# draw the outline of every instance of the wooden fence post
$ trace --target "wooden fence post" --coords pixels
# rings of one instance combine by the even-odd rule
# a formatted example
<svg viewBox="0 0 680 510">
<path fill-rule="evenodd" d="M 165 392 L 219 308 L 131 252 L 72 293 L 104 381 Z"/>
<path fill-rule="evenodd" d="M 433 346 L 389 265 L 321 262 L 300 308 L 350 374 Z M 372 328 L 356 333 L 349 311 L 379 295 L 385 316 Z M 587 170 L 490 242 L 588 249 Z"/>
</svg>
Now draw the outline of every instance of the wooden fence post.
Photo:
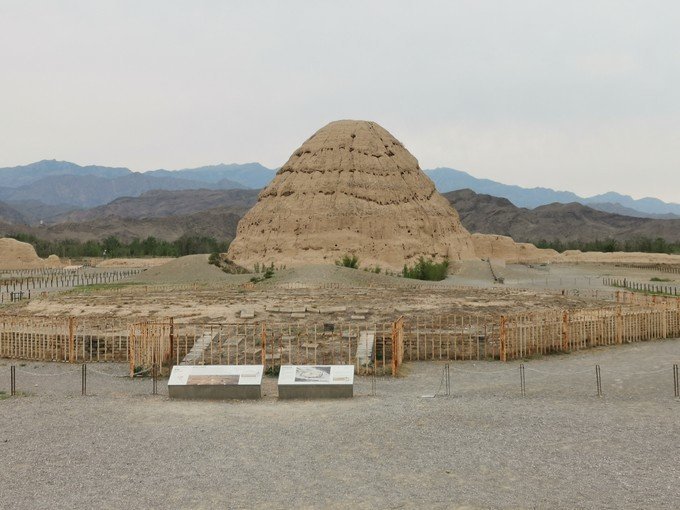
<svg viewBox="0 0 680 510">
<path fill-rule="evenodd" d="M 392 376 L 396 376 L 403 359 L 403 316 L 401 316 L 393 323 L 392 330 Z"/>
<path fill-rule="evenodd" d="M 502 315 L 501 314 L 500 321 L 499 339 L 500 347 L 499 345 L 500 351 L 500 360 L 504 362 L 507 361 L 507 354 L 506 350 L 507 346 L 507 320 L 506 316 Z"/>
<path fill-rule="evenodd" d="M 174 352 L 175 348 L 174 325 L 174 317 L 170 317 L 169 320 L 169 369 L 171 370 L 174 364 L 175 357 Z"/>
<path fill-rule="evenodd" d="M 563 312 L 562 323 L 562 350 L 566 352 L 569 350 L 570 335 L 569 326 L 569 314 L 566 310 Z"/>
<path fill-rule="evenodd" d="M 75 363 L 76 354 L 75 349 L 75 317 L 68 317 L 69 343 L 69 363 Z"/>
<path fill-rule="evenodd" d="M 266 371 L 266 350 L 267 342 L 266 327 L 266 323 L 263 322 L 261 325 L 261 362 L 263 366 L 263 370 Z"/>
</svg>

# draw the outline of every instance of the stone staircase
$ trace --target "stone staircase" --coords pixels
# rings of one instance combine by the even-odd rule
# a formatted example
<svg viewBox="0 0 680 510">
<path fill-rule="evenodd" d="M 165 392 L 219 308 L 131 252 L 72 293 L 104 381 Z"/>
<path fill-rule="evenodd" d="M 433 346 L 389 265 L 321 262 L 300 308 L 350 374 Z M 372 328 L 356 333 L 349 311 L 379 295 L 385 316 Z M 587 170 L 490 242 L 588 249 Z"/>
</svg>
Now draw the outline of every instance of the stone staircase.
<svg viewBox="0 0 680 510">
<path fill-rule="evenodd" d="M 210 333 L 205 333 L 197 339 L 191 349 L 184 358 L 181 363 L 183 365 L 194 365 L 203 359 L 203 354 L 207 348 L 211 345 L 216 336 Z"/>
<path fill-rule="evenodd" d="M 357 344 L 356 359 L 357 365 L 365 367 L 371 365 L 373 361 L 373 353 L 375 342 L 375 331 L 361 331 Z"/>
</svg>

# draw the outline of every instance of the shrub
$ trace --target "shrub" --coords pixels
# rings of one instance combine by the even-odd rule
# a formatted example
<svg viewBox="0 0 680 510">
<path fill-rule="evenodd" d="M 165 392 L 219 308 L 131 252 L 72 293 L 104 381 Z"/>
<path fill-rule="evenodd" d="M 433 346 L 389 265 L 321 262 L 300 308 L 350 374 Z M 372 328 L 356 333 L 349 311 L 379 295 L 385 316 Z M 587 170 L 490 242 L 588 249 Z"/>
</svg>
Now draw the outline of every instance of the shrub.
<svg viewBox="0 0 680 510">
<path fill-rule="evenodd" d="M 432 260 L 427 260 L 422 257 L 420 257 L 417 263 L 412 267 L 405 265 L 401 274 L 406 278 L 433 281 L 440 281 L 446 278 L 449 266 L 449 261 L 445 259 L 442 263 L 437 263 Z"/>
<path fill-rule="evenodd" d="M 221 257 L 219 253 L 220 252 L 214 252 L 212 253 L 211 253 L 208 260 L 209 264 L 219 267 L 221 266 Z"/>
<path fill-rule="evenodd" d="M 260 276 L 254 276 L 250 278 L 250 282 L 256 284 L 268 279 L 272 278 L 274 275 L 274 266 L 272 262 L 272 265 L 264 270 L 264 273 Z"/>
<path fill-rule="evenodd" d="M 336 265 L 356 269 L 358 269 L 359 265 L 359 261 L 356 255 L 345 254 L 340 261 L 336 261 Z"/>
</svg>

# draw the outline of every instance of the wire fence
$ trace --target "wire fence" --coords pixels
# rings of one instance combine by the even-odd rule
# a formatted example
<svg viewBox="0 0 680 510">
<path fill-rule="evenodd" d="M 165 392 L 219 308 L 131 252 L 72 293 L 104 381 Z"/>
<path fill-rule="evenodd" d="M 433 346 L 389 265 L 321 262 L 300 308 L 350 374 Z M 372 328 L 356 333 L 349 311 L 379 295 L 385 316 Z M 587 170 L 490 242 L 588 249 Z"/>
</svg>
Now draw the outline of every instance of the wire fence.
<svg viewBox="0 0 680 510">
<path fill-rule="evenodd" d="M 422 394 L 423 383 L 414 386 L 412 396 L 427 398 L 473 396 L 482 393 L 511 397 L 599 397 L 680 398 L 680 372 L 678 363 L 668 361 L 660 367 L 656 366 L 645 369 L 595 364 L 558 370 L 531 362 L 516 364 L 505 368 L 477 369 L 464 368 L 458 363 L 440 363 L 441 372 L 430 372 L 423 384 L 435 390 L 431 393 Z M 38 368 L 50 371 L 38 371 L 21 363 L 0 368 L 0 398 L 42 395 L 121 396 L 168 395 L 167 380 L 154 368 L 131 379 L 124 364 L 103 366 L 96 364 L 84 364 L 66 369 L 61 365 Z M 391 385 L 377 385 L 374 377 L 360 377 L 354 382 L 360 389 L 356 395 L 389 395 Z M 276 378 L 270 375 L 262 380 L 270 397 L 277 396 L 274 390 Z M 398 390 L 400 395 L 404 395 L 403 390 Z"/>
</svg>

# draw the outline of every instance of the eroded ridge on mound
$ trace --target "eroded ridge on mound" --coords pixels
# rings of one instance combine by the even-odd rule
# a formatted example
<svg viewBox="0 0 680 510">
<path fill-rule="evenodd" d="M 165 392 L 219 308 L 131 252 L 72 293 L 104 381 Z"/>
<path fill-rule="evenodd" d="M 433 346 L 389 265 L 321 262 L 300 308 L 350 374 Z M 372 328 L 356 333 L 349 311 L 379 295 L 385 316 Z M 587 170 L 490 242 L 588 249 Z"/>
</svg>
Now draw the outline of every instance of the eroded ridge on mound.
<svg viewBox="0 0 680 510">
<path fill-rule="evenodd" d="M 58 268 L 62 266 L 59 258 L 55 255 L 51 255 L 46 259 L 39 258 L 31 244 L 18 241 L 12 238 L 0 238 L 0 269 L 30 269 L 53 268 Z"/>
<path fill-rule="evenodd" d="M 239 223 L 236 238 L 229 248 L 229 258 L 248 268 L 257 262 L 293 265 L 312 263 L 330 263 L 348 253 L 356 254 L 364 267 L 374 265 L 398 269 L 421 256 L 440 260 L 446 257 L 452 260 L 475 258 L 471 236 L 461 224 L 458 215 L 445 198 L 437 192 L 432 182 L 421 170 L 416 159 L 387 131 L 374 122 L 345 120 L 333 122 L 318 131 L 295 151 L 270 184 L 261 192 L 257 203 Z"/>
</svg>

